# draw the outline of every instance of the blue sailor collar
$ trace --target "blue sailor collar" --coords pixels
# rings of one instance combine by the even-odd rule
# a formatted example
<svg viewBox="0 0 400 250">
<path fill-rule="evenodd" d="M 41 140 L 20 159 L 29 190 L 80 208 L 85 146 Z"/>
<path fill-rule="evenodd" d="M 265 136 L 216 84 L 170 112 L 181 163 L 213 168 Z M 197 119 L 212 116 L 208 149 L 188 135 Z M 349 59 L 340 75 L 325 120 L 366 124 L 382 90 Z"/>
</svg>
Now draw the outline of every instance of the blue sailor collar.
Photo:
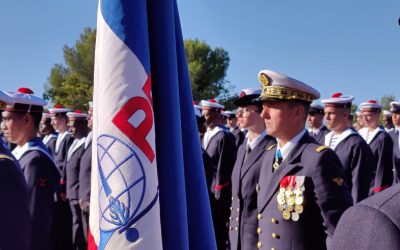
<svg viewBox="0 0 400 250">
<path fill-rule="evenodd" d="M 68 161 L 75 151 L 83 145 L 85 144 L 86 137 L 82 137 L 81 139 L 74 139 L 74 140 L 70 147 L 68 151 L 67 157 L 67 161 Z"/>
<path fill-rule="evenodd" d="M 358 132 L 363 138 L 367 143 L 368 144 L 370 144 L 375 137 L 376 137 L 378 133 L 385 130 L 379 126 L 373 131 L 369 131 L 368 128 L 363 128 L 358 131 Z"/>
<path fill-rule="evenodd" d="M 92 141 L 92 139 L 93 135 L 91 130 L 86 137 L 85 141 L 85 145 L 84 147 L 86 150 Z"/>
<path fill-rule="evenodd" d="M 43 142 L 43 144 L 47 145 L 48 142 L 53 138 L 57 138 L 57 135 L 55 134 L 52 134 L 44 136 L 42 140 Z"/>
<path fill-rule="evenodd" d="M 36 137 L 26 143 L 21 147 L 22 146 L 17 146 L 12 152 L 12 153 L 17 160 L 19 160 L 28 152 L 32 151 L 37 150 L 42 152 L 52 160 L 52 158 L 48 150 L 43 143 L 40 138 Z"/>
</svg>

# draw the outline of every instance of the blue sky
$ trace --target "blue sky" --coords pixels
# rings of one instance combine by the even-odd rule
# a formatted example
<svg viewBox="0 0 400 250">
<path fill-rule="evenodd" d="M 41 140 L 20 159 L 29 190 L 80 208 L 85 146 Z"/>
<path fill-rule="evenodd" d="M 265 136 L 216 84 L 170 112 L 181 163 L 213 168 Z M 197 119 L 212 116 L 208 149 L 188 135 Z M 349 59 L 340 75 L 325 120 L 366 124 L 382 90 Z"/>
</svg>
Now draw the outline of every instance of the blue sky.
<svg viewBox="0 0 400 250">
<path fill-rule="evenodd" d="M 230 55 L 231 61 L 226 78 L 234 88 L 233 93 L 247 87 L 258 87 L 257 74 L 260 69 L 267 68 L 283 73 L 307 83 L 318 89 L 325 98 L 338 91 L 356 96 L 355 103 L 371 99 L 378 99 L 385 94 L 393 94 L 399 99 L 400 45 L 400 27 L 397 23 L 400 13 L 400 0 L 377 1 L 345 0 L 328 1 L 306 0 L 301 1 L 277 0 L 228 1 L 216 0 L 178 0 L 184 37 L 202 39 L 213 47 L 223 47 Z M 70 46 L 77 40 L 84 27 L 96 27 L 97 0 L 76 0 L 60 1 L 49 0 L 35 1 L 1 1 L 0 13 L 0 89 L 10 91 L 22 86 L 29 86 L 40 96 L 43 92 L 43 85 L 46 81 L 52 65 L 63 62 L 62 47 L 66 44 Z"/>
</svg>

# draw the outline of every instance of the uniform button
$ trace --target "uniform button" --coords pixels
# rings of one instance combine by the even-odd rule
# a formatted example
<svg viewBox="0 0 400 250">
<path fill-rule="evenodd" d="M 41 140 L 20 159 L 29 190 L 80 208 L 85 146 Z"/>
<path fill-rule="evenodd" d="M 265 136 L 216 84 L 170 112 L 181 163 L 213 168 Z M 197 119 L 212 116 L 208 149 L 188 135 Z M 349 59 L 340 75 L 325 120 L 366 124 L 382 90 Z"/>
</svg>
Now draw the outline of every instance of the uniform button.
<svg viewBox="0 0 400 250">
<path fill-rule="evenodd" d="M 238 227 L 235 227 L 235 231 L 238 231 Z"/>
<path fill-rule="evenodd" d="M 271 221 L 273 223 L 278 224 L 278 220 L 274 218 L 272 218 Z"/>
<path fill-rule="evenodd" d="M 232 230 L 233 230 L 233 227 L 230 226 L 229 229 Z"/>
<path fill-rule="evenodd" d="M 232 210 L 232 207 L 230 207 L 230 210 Z"/>
<path fill-rule="evenodd" d="M 271 250 L 277 250 L 275 248 L 271 248 Z"/>
<path fill-rule="evenodd" d="M 236 210 L 238 213 L 240 211 L 238 207 Z"/>
<path fill-rule="evenodd" d="M 262 247 L 262 243 L 260 241 L 257 243 L 257 247 L 260 249 Z"/>
<path fill-rule="evenodd" d="M 238 202 L 240 202 L 240 199 L 238 197 Z"/>
<path fill-rule="evenodd" d="M 261 220 L 263 218 L 262 214 L 259 213 L 258 216 L 258 220 Z"/>
<path fill-rule="evenodd" d="M 232 202 L 234 198 L 233 199 L 233 195 L 231 198 Z"/>
<path fill-rule="evenodd" d="M 272 233 L 272 238 L 277 239 L 281 238 L 280 237 L 278 234 L 274 233 Z"/>
<path fill-rule="evenodd" d="M 260 234 L 261 234 L 262 230 L 259 226 L 257 229 L 257 233 Z"/>
</svg>

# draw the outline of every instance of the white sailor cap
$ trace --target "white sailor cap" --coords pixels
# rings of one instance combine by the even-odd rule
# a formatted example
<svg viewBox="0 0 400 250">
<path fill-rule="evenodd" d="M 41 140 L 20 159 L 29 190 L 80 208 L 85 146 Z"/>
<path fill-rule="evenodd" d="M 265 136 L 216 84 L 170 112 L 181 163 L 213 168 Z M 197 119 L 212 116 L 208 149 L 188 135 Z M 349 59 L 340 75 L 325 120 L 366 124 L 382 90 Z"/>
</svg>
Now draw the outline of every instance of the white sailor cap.
<svg viewBox="0 0 400 250">
<path fill-rule="evenodd" d="M 47 106 L 47 102 L 41 98 L 34 95 L 34 93 L 31 89 L 27 88 L 20 88 L 15 92 L 7 92 L 1 91 L 0 97 L 0 101 L 3 102 L 2 108 L 7 111 L 26 112 L 43 112 L 43 106 Z"/>
<path fill-rule="evenodd" d="M 382 105 L 381 105 L 375 100 L 369 100 L 369 101 L 361 103 L 359 107 L 360 110 L 363 111 L 367 111 L 380 112 L 381 108 L 382 110 Z"/>
<path fill-rule="evenodd" d="M 304 83 L 295 79 L 273 71 L 265 69 L 260 71 L 258 75 L 258 78 L 261 83 L 262 91 L 259 100 L 263 101 L 272 100 L 298 100 L 308 102 L 310 103 L 314 100 L 319 99 L 320 95 L 319 91 Z"/>
<path fill-rule="evenodd" d="M 390 105 L 391 109 L 390 108 L 391 113 L 400 113 L 400 102 L 396 101 L 392 101 L 391 103 L 390 101 Z"/>
<path fill-rule="evenodd" d="M 224 116 L 227 118 L 236 118 L 236 112 L 234 111 L 225 111 L 221 113 L 223 117 Z"/>
<path fill-rule="evenodd" d="M 42 114 L 42 118 L 51 119 L 51 114 L 47 112 L 43 113 Z"/>
<path fill-rule="evenodd" d="M 212 108 L 217 109 L 223 109 L 224 107 L 224 105 L 220 104 L 215 101 L 215 99 L 209 99 L 211 100 L 206 101 L 208 100 L 202 100 L 200 103 L 201 108 L 204 109 L 208 109 Z"/>
<path fill-rule="evenodd" d="M 93 108 L 93 103 L 94 102 L 90 101 L 89 101 L 88 105 L 89 103 L 89 108 Z"/>
<path fill-rule="evenodd" d="M 261 93 L 261 89 L 253 88 L 246 88 L 241 91 L 238 98 L 232 102 L 236 106 L 244 106 L 248 105 L 255 104 L 254 98 L 255 99 L 259 97 Z"/>
<path fill-rule="evenodd" d="M 82 111 L 80 110 L 76 110 L 73 112 L 67 112 L 67 117 L 70 118 L 87 118 L 88 115 L 86 113 L 82 113 Z"/>
<path fill-rule="evenodd" d="M 347 108 L 351 108 L 352 100 L 353 102 L 354 98 L 353 96 L 346 96 L 339 92 L 335 92 L 331 97 L 331 98 L 326 99 L 322 99 L 321 101 L 325 106 L 326 107 L 330 107 Z"/>
<path fill-rule="evenodd" d="M 66 108 L 62 105 L 60 104 L 55 105 L 53 108 L 49 108 L 49 112 L 53 114 L 54 113 L 66 113 L 71 111 L 70 109 Z"/>
<path fill-rule="evenodd" d="M 197 101 L 193 101 L 193 103 L 194 109 L 201 110 L 201 106 L 197 104 L 199 103 Z"/>
<path fill-rule="evenodd" d="M 310 114 L 314 114 L 318 113 L 320 114 L 324 114 L 324 107 L 321 105 L 315 102 L 314 102 L 310 104 L 309 113 Z"/>
<path fill-rule="evenodd" d="M 391 117 L 392 115 L 392 113 L 391 112 L 387 110 L 383 110 L 383 116 L 386 116 Z"/>
</svg>

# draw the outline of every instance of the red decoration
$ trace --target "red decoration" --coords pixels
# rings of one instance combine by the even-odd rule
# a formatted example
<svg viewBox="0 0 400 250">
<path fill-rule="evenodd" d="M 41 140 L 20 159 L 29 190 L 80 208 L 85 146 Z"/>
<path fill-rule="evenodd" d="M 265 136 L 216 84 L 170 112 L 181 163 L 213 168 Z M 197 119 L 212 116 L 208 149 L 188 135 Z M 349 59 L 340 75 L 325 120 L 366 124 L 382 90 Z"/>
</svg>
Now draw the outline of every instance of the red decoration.
<svg viewBox="0 0 400 250">
<path fill-rule="evenodd" d="M 215 99 L 210 99 L 209 102 L 214 103 L 216 103 Z"/>
<path fill-rule="evenodd" d="M 75 113 L 82 113 L 82 111 L 78 109 L 79 110 L 75 110 Z"/>
<path fill-rule="evenodd" d="M 20 93 L 29 94 L 33 94 L 34 93 L 31 89 L 23 87 L 21 89 L 20 87 L 17 91 Z"/>
<path fill-rule="evenodd" d="M 54 108 L 59 109 L 64 108 L 64 106 L 60 104 L 56 104 L 54 107 Z"/>
<path fill-rule="evenodd" d="M 378 102 L 375 100 L 369 100 L 368 103 L 375 104 Z"/>
<path fill-rule="evenodd" d="M 333 94 L 332 97 L 333 98 L 337 98 L 342 96 L 343 94 L 339 92 L 337 92 Z"/>
<path fill-rule="evenodd" d="M 193 105 L 198 105 L 198 102 L 197 101 L 193 101 Z"/>
<path fill-rule="evenodd" d="M 242 91 L 239 96 L 239 97 L 243 97 L 247 95 L 246 94 L 244 91 Z"/>
</svg>

